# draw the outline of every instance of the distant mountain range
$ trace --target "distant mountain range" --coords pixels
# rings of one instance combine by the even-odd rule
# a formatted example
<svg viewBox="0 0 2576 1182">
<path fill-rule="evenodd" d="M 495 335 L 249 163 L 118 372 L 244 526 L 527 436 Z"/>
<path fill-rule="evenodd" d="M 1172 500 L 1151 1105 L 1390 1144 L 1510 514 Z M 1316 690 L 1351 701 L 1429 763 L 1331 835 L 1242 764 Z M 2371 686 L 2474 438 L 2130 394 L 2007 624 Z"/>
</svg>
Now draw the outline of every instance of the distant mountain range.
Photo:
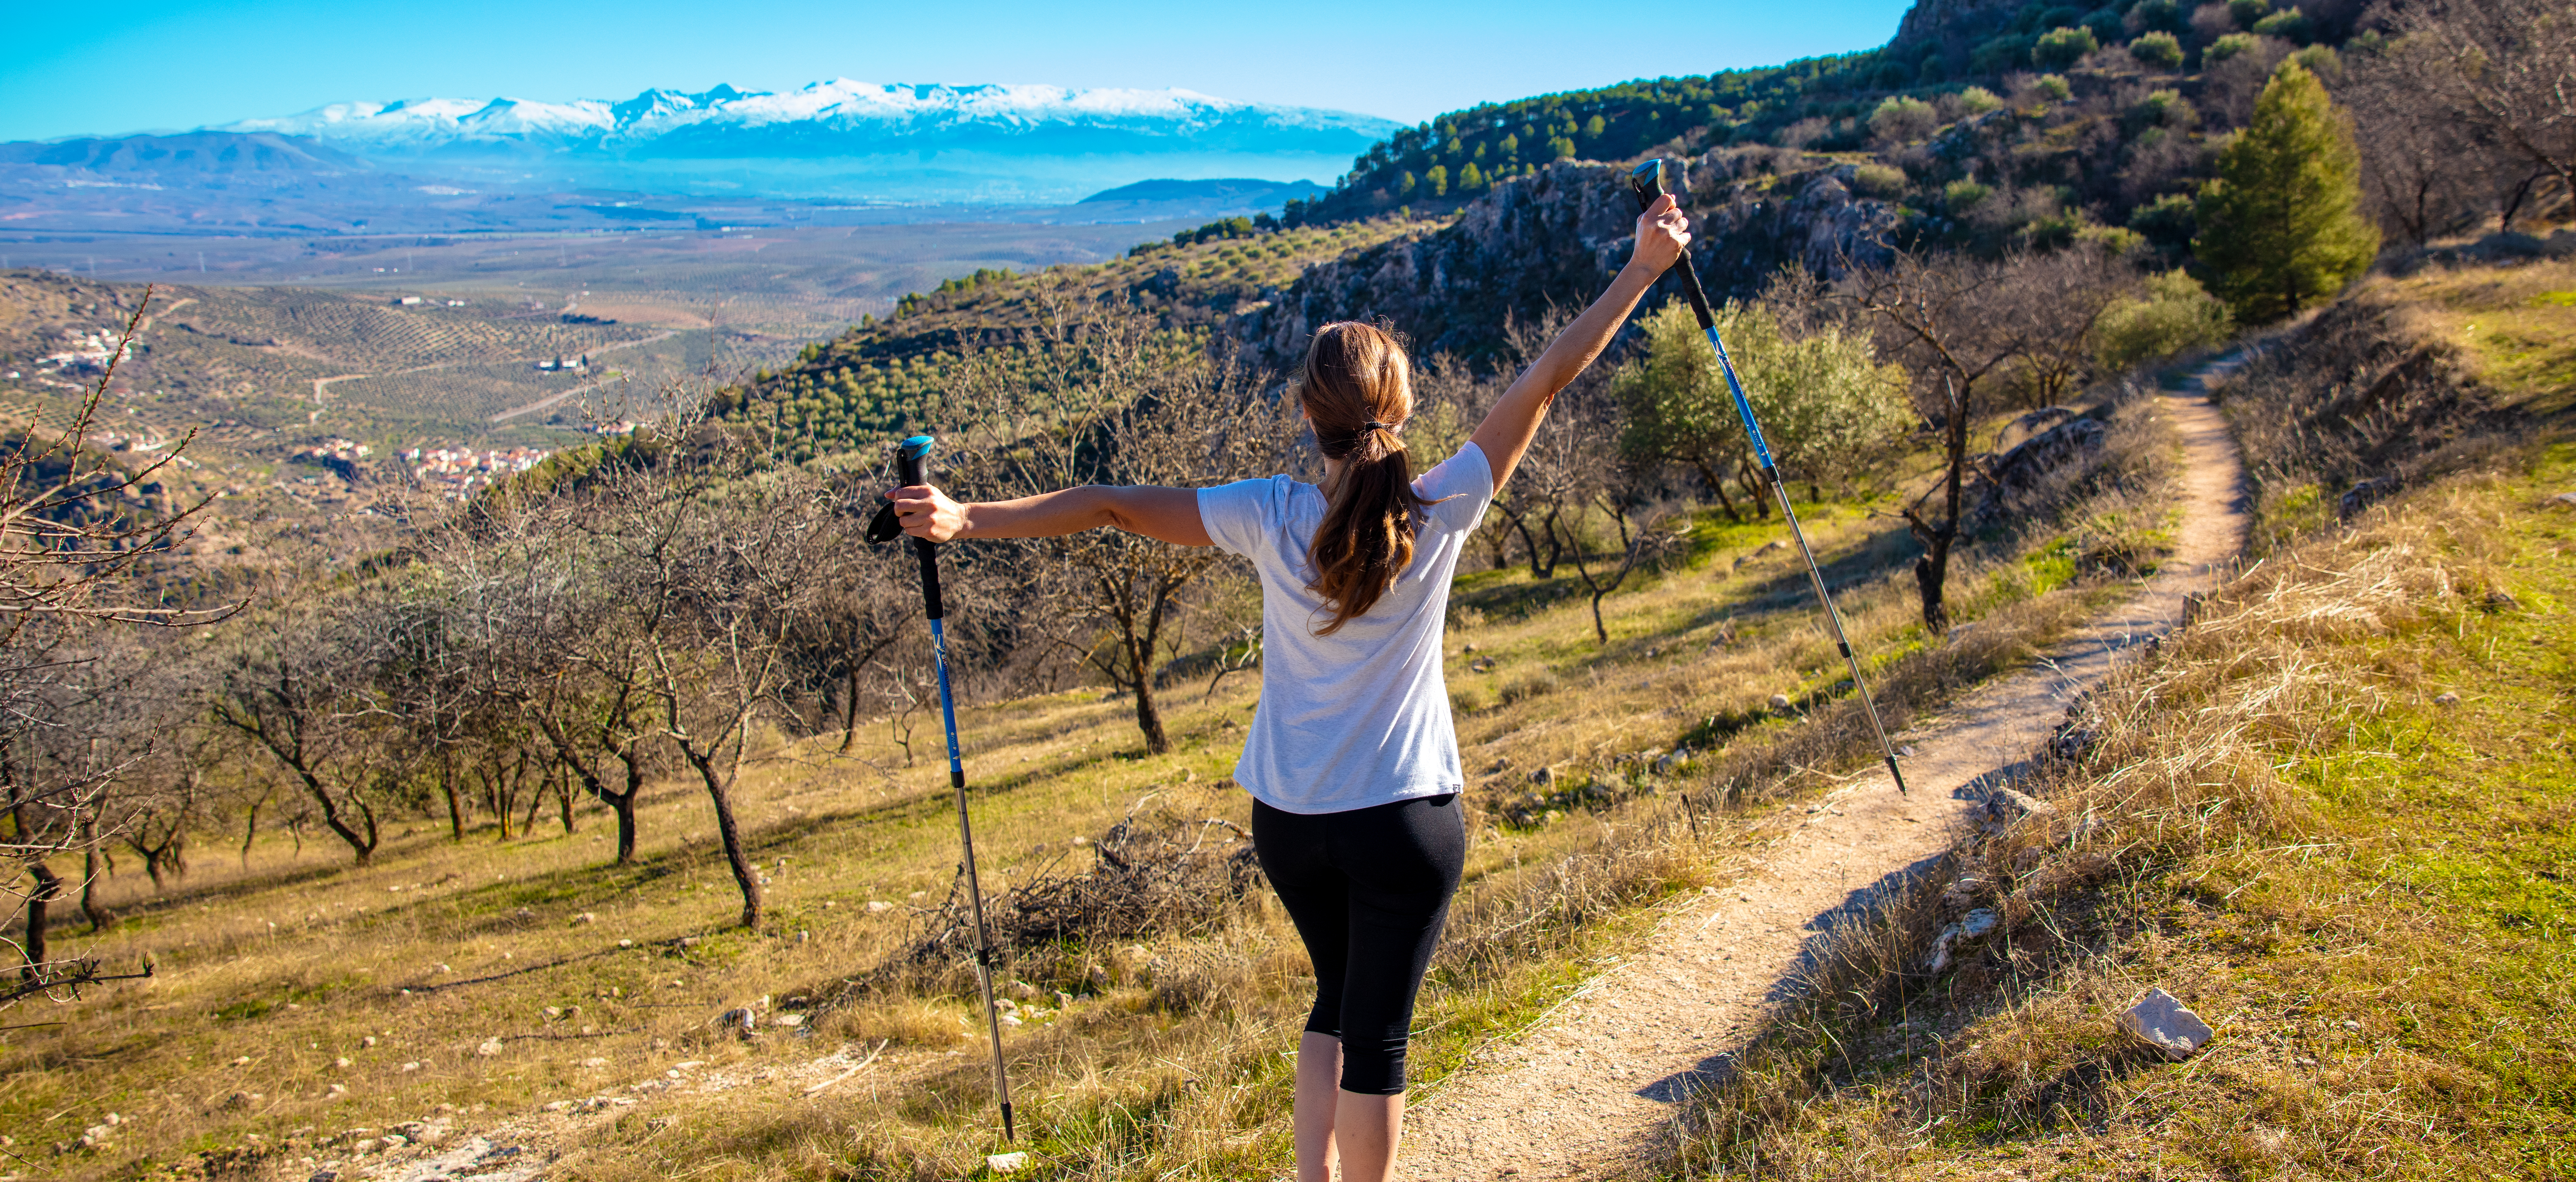
<svg viewBox="0 0 2576 1182">
<path fill-rule="evenodd" d="M 1143 179 L 1261 176 L 1330 181 L 1397 123 L 1350 112 L 1236 102 L 1184 90 L 1078 89 L 1036 85 L 894 85 L 835 79 L 780 93 L 742 91 L 726 85 L 695 94 L 656 88 L 622 101 L 434 98 L 335 103 L 295 115 L 237 121 L 203 131 L 307 138 L 382 168 L 492 183 L 574 185 L 683 192 L 843 197 L 874 200 L 1056 203 Z"/>
<path fill-rule="evenodd" d="M 541 160 L 561 154 L 602 155 L 628 160 L 731 159 L 803 159 L 970 150 L 1016 155 L 1234 153 L 1351 156 L 1398 127 L 1392 121 L 1340 111 L 1234 102 L 1185 90 L 1075 89 L 1034 85 L 895 85 L 832 79 L 785 93 L 745 92 L 726 85 L 693 94 L 654 88 L 627 100 L 552 103 L 510 98 L 337 103 L 286 117 L 244 120 L 206 130 L 310 136 L 371 158 Z"/>
<path fill-rule="evenodd" d="M 785 92 L 648 90 L 625 101 L 436 98 L 335 103 L 291 116 L 245 120 L 191 131 L 0 144 L 0 233 L 125 232 L 373 233 L 668 228 L 670 224 L 772 225 L 934 220 L 1142 222 L 1277 210 L 1287 198 L 1312 197 L 1398 124 L 1349 112 L 1235 102 L 1184 90 L 1082 89 L 1027 85 L 887 85 L 836 79 Z"/>
</svg>

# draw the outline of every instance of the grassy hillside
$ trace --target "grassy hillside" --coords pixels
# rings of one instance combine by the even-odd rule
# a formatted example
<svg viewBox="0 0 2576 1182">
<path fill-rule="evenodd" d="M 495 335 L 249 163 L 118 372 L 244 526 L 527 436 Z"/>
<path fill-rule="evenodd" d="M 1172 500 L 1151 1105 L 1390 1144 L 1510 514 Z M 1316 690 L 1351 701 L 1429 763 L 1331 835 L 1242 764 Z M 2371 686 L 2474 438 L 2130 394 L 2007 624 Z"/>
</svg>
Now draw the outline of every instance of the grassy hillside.
<svg viewBox="0 0 2576 1182">
<path fill-rule="evenodd" d="M 1746 1074 L 1704 1101 L 1686 1167 L 1801 1177 L 1919 1178 L 2002 1171 L 2053 1177 L 2454 1176 L 2556 1178 L 2576 1170 L 2576 1047 L 2559 1018 L 2576 998 L 2576 895 L 2564 883 L 2576 783 L 2566 744 L 2576 686 L 2576 444 L 2567 413 L 2576 318 L 2562 303 L 2576 266 L 2438 271 L 2373 284 L 2277 341 L 2227 391 L 2240 430 L 2257 449 L 2286 418 L 2319 447 L 2267 458 L 2265 561 L 2212 597 L 2188 632 L 2094 697 L 2077 726 L 2081 752 L 2026 786 L 2054 806 L 1975 845 L 1886 927 L 1852 943 L 1813 1001 L 1768 1029 Z M 2151 985 L 2171 991 L 2217 1029 L 2211 1045 L 2175 1064 L 2115 1031 L 2111 1019 Z M 1924 967 L 1933 935 L 1974 907 L 2000 914 L 2001 930 L 1937 973 Z M 2358 478 L 2397 478 L 2343 507 Z M 2376 452 L 2368 472 L 2337 468 L 2354 454 Z"/>
<path fill-rule="evenodd" d="M 186 877 L 157 892 L 126 865 L 98 899 L 123 918 L 103 933 L 58 932 L 57 947 L 159 972 L 26 1020 L 62 1023 L 0 1033 L 0 1126 L 43 1177 L 296 1177 L 440 1152 L 515 1145 L 581 1177 L 959 1177 L 997 1146 L 959 960 L 923 942 L 955 921 L 953 835 L 934 727 L 917 714 L 871 722 L 847 753 L 828 740 L 759 743 L 737 801 L 770 892 L 772 921 L 756 931 L 725 930 L 734 913 L 704 799 L 670 782 L 650 796 L 639 863 L 613 869 L 602 816 L 587 809 L 512 840 L 449 841 L 439 821 L 411 820 L 359 871 L 331 842 L 264 833 L 245 851 L 207 834 Z M 1801 572 L 1766 525 L 1702 519 L 1677 563 L 1608 602 L 1605 646 L 1571 577 L 1535 582 L 1520 568 L 1462 576 L 1449 644 L 1476 838 L 1468 885 L 1426 1002 L 1418 1070 L 1433 1083 L 1488 1040 L 1523 1025 L 1580 979 L 1584 963 L 1658 897 L 1725 879 L 1748 822 L 1869 759 L 1836 656 L 1815 627 Z M 974 708 L 962 720 L 988 886 L 1008 916 L 1034 916 L 1007 969 L 1023 1129 L 1047 1176 L 1239 1177 L 1285 1161 L 1286 1048 L 1308 987 L 1293 935 L 1260 890 L 1229 895 L 1246 798 L 1226 778 L 1258 686 L 1246 675 L 1167 691 L 1173 754 L 1140 753 L 1127 704 L 1068 693 Z M 1864 504 L 1805 507 L 1888 710 L 1900 718 L 2013 661 L 2119 584 L 2080 567 L 2054 528 L 1998 539 L 1953 597 L 1963 616 L 1988 622 L 1953 639 L 1923 636 L 1902 566 L 1911 548 Z M 2114 410 L 2113 482 L 2068 517 L 2155 503 L 2166 444 L 2135 405 Z M 1048 930 L 1046 902 L 1070 891 L 1191 902 L 1179 910 L 1107 912 Z M 1096 851 L 1115 843 L 1179 874 L 1171 895 L 1109 872 Z M 748 1042 L 720 1015 L 743 1007 L 760 1017 Z"/>
</svg>

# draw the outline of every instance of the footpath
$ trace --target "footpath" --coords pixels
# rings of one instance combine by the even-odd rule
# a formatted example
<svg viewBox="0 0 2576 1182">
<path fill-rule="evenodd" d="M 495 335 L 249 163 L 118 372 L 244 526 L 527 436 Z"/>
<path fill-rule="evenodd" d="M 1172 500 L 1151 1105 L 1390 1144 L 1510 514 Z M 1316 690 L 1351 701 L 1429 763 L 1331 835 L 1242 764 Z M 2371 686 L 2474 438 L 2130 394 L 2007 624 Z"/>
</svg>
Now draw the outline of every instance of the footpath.
<svg viewBox="0 0 2576 1182">
<path fill-rule="evenodd" d="M 1661 1148 L 1675 1107 L 1698 1079 L 1723 1069 L 1771 1006 L 1797 987 L 1799 967 L 1838 926 L 1870 915 L 1875 903 L 1960 842 L 1992 787 L 2007 781 L 2048 736 L 2076 697 L 2103 679 L 2127 653 L 2180 624 L 2187 594 L 2208 589 L 2243 550 L 2246 528 L 2241 457 L 2207 391 L 2239 363 L 2233 354 L 2206 365 L 2181 389 L 2161 394 L 2161 408 L 2178 429 L 2185 449 L 2184 496 L 2176 553 L 2134 596 L 2060 642 L 2026 669 L 1971 692 L 1939 714 L 1920 719 L 1898 740 L 1916 751 L 1905 763 L 1911 796 L 1900 797 L 1883 772 L 1858 777 L 1820 799 L 1762 823 L 1741 877 L 1671 905 L 1639 949 L 1588 982 L 1542 1024 L 1443 1082 L 1407 1118 L 1399 1177 L 1456 1182 L 1621 1178 L 1639 1173 Z"/>
</svg>

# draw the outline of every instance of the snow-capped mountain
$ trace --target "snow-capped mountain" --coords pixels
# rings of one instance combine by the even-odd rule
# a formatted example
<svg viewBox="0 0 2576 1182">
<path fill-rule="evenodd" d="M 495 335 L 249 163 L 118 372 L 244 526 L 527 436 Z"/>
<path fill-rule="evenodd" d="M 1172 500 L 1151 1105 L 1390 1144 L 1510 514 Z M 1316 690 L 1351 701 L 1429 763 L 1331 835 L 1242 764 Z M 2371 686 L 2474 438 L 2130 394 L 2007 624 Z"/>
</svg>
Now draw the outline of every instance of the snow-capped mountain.
<svg viewBox="0 0 2576 1182">
<path fill-rule="evenodd" d="M 1235 153 L 1348 157 L 1396 129 L 1391 121 L 1340 111 L 1235 102 L 1185 90 L 1077 89 L 1040 85 L 897 85 L 832 79 L 782 93 L 740 91 L 726 85 L 696 94 L 654 89 L 623 101 L 429 98 L 387 102 L 343 102 L 280 118 L 248 119 L 208 130 L 307 135 L 362 157 L 530 160 L 567 156 L 634 163 L 651 160 L 803 160 L 961 150 L 1015 156 Z"/>
</svg>

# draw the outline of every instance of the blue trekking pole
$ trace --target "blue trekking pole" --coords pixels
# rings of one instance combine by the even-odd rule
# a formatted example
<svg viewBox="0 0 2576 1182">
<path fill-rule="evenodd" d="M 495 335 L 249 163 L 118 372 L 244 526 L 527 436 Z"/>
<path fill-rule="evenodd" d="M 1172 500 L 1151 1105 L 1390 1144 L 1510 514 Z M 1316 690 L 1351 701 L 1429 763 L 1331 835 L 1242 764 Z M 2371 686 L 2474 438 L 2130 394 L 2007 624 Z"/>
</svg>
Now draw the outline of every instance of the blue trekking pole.
<svg viewBox="0 0 2576 1182">
<path fill-rule="evenodd" d="M 987 1017 L 1000 1110 L 1006 1142 L 1015 1140 L 1012 1100 L 1003 1052 L 992 979 L 996 958 L 978 884 L 967 797 L 945 649 L 942 602 L 936 558 L 937 543 L 914 537 L 911 542 L 918 558 L 945 733 L 951 783 L 958 814 L 965 877 L 970 896 L 977 935 L 976 968 Z M 927 457 L 937 444 L 933 436 L 921 435 L 902 440 L 895 450 L 899 474 L 905 487 L 926 484 Z M 880 543 L 901 535 L 901 527 L 889 503 L 870 524 L 868 540 Z"/>
<path fill-rule="evenodd" d="M 1674 265 L 1694 314 L 1715 354 L 1764 479 L 1768 481 L 1805 563 L 1816 595 L 1821 604 L 1897 789 L 1903 796 L 1907 791 L 1894 751 L 1862 676 L 1862 671 L 1846 635 L 1844 621 L 1829 592 L 1783 481 L 1717 327 L 1711 308 L 1686 250 Z M 1659 157 L 1629 172 L 1626 180 L 1642 212 L 1665 193 L 1664 162 Z"/>
</svg>

